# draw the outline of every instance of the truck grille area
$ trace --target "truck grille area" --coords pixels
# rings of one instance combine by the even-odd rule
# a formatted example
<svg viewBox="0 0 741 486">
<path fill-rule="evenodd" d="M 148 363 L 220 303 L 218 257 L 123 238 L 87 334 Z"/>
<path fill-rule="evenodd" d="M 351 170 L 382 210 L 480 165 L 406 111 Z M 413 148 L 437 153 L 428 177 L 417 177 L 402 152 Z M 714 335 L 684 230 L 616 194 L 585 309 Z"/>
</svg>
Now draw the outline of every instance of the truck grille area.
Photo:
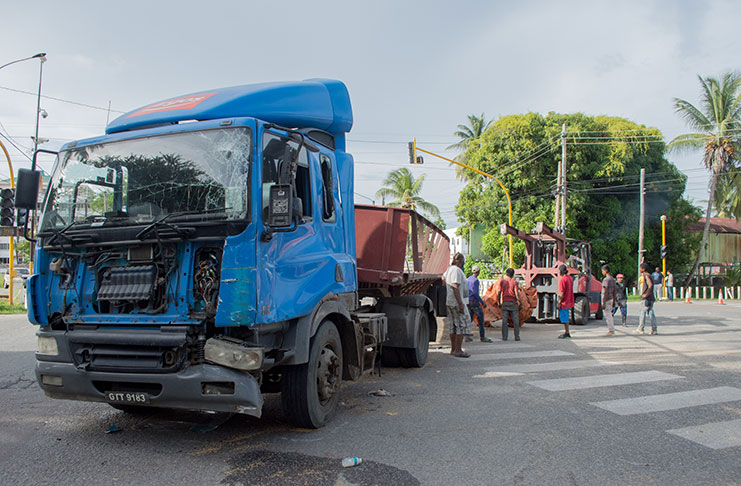
<svg viewBox="0 0 741 486">
<path fill-rule="evenodd" d="M 137 334 L 128 331 L 106 332 L 72 332 L 67 333 L 70 349 L 75 366 L 90 371 L 140 373 L 173 373 L 182 369 L 187 357 L 186 337 L 184 333 L 144 332 Z"/>
</svg>

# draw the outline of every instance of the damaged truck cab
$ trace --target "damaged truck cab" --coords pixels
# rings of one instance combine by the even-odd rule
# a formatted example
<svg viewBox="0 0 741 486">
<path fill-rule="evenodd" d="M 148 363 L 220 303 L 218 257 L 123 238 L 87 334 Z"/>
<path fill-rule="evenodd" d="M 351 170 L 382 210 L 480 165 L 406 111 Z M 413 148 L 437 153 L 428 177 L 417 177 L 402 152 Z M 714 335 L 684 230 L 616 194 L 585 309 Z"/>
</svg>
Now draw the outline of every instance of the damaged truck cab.
<svg viewBox="0 0 741 486">
<path fill-rule="evenodd" d="M 127 412 L 156 407 L 222 411 L 261 416 L 262 392 L 281 392 L 285 418 L 296 425 L 319 428 L 336 406 L 341 379 L 355 379 L 373 367 L 382 342 L 402 356 L 405 348 L 425 357 L 410 365 L 423 366 L 440 294 L 436 291 L 437 269 L 410 293 L 400 285 L 370 285 L 372 292 L 359 292 L 352 158 L 345 150 L 345 137 L 353 122 L 349 95 L 343 83 L 332 80 L 309 80 L 300 82 L 259 84 L 207 91 L 150 104 L 113 120 L 102 137 L 69 143 L 60 150 L 43 203 L 35 256 L 35 271 L 27 283 L 29 320 L 39 326 L 36 374 L 40 386 L 49 397 L 106 402 Z M 401 306 L 408 310 L 385 314 L 383 309 Z"/>
</svg>

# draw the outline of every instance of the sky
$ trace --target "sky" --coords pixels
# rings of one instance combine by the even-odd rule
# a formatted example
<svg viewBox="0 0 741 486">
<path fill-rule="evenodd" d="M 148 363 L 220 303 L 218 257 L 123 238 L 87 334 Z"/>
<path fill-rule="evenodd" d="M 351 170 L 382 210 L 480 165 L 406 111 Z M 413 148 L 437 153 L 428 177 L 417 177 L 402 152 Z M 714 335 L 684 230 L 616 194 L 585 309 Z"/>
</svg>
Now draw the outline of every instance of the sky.
<svg viewBox="0 0 741 486">
<path fill-rule="evenodd" d="M 415 136 L 420 147 L 453 158 L 445 148 L 458 140 L 452 134 L 468 115 L 485 113 L 487 119 L 528 112 L 552 112 L 618 116 L 661 130 L 667 141 L 689 130 L 672 109 L 675 96 L 697 104 L 701 93 L 697 76 L 715 76 L 741 68 L 741 37 L 736 34 L 741 2 L 721 0 L 566 1 L 562 2 L 530 1 L 296 1 L 267 2 L 222 0 L 218 2 L 168 1 L 8 1 L 3 5 L 3 41 L 0 45 L 0 65 L 46 51 L 42 82 L 42 106 L 48 116 L 40 120 L 39 137 L 50 139 L 41 146 L 54 151 L 68 141 L 102 134 L 108 119 L 148 103 L 197 91 L 244 84 L 323 77 L 343 80 L 349 89 L 356 121 L 348 137 L 348 150 L 356 157 L 356 203 L 370 203 L 389 171 L 407 166 L 417 175 L 426 174 L 422 197 L 438 206 L 448 227 L 458 226 L 454 208 L 463 184 L 455 179 L 455 171 L 446 162 L 427 156 L 422 166 L 408 166 L 406 143 Z M 15 168 L 28 166 L 35 126 L 39 60 L 29 60 L 0 69 L 0 134 L 11 139 L 18 148 L 1 139 L 8 148 Z M 666 156 L 689 176 L 686 195 L 697 203 L 707 197 L 707 179 L 699 154 L 671 155 Z M 53 160 L 44 157 L 39 164 L 49 171 Z M 0 178 L 6 178 L 9 170 L 1 163 Z"/>
</svg>

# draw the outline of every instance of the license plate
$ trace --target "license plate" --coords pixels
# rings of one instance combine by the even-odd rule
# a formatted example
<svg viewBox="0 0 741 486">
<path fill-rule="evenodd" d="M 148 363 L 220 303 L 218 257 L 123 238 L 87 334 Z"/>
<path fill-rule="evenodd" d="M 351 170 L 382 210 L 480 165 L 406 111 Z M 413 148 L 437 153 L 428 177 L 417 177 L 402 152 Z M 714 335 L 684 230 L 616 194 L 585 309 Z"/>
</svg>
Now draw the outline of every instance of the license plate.
<svg viewBox="0 0 741 486">
<path fill-rule="evenodd" d="M 149 394 L 142 392 L 106 392 L 105 395 L 107 400 L 112 403 L 142 404 L 149 403 Z"/>
</svg>

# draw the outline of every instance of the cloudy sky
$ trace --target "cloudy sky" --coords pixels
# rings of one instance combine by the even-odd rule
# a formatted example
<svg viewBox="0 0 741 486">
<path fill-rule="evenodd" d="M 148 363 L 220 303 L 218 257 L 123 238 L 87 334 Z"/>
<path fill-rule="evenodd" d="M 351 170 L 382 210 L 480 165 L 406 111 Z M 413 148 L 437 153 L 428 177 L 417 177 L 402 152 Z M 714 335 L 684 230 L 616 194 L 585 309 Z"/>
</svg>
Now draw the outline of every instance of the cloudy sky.
<svg viewBox="0 0 741 486">
<path fill-rule="evenodd" d="M 44 51 L 49 58 L 43 67 L 43 93 L 42 106 L 49 116 L 41 120 L 40 137 L 51 139 L 43 146 L 54 150 L 66 141 L 102 134 L 107 118 L 151 102 L 196 91 L 257 82 L 326 77 L 343 80 L 349 88 L 356 120 L 347 147 L 355 155 L 357 202 L 369 202 L 388 171 L 407 165 L 406 142 L 415 136 L 421 148 L 441 152 L 456 139 L 451 135 L 468 114 L 485 112 L 488 119 L 527 111 L 617 115 L 661 130 L 667 140 L 688 130 L 672 110 L 672 97 L 699 101 L 698 75 L 713 76 L 740 68 L 741 42 L 737 30 L 741 1 L 513 1 L 285 1 L 278 2 L 222 0 L 218 2 L 166 1 L 9 1 L 3 5 L 3 41 L 0 45 L 0 65 Z M 34 59 L 0 69 L 0 134 L 11 138 L 18 148 L 9 147 L 15 167 L 27 165 L 34 132 L 39 63 Z M 422 196 L 439 206 L 449 227 L 456 225 L 453 209 L 461 186 L 447 163 L 427 157 L 425 165 L 412 170 L 428 175 Z M 668 155 L 689 177 L 688 196 L 698 202 L 706 196 L 707 179 L 697 156 Z M 7 177 L 8 170 L 1 164 L 0 177 Z"/>
</svg>

